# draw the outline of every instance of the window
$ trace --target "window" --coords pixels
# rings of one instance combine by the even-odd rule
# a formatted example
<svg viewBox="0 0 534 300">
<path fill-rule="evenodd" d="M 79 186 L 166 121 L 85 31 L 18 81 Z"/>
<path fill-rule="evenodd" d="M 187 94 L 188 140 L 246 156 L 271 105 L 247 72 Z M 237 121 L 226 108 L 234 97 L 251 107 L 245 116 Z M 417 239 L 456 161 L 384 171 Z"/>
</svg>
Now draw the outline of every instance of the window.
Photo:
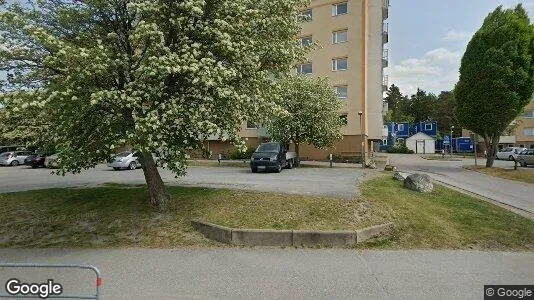
<svg viewBox="0 0 534 300">
<path fill-rule="evenodd" d="M 343 71 L 347 70 L 348 66 L 348 62 L 347 58 L 336 58 L 332 60 L 332 70 L 335 71 Z"/>
<path fill-rule="evenodd" d="M 301 40 L 301 45 L 304 47 L 311 46 L 313 43 L 312 36 L 304 36 L 306 37 L 301 37 L 300 42 Z"/>
<path fill-rule="evenodd" d="M 306 64 L 301 64 L 296 66 L 296 70 L 298 74 L 312 74 L 313 70 L 312 63 L 304 63 Z"/>
<path fill-rule="evenodd" d="M 247 121 L 247 129 L 257 129 L 258 127 L 259 126 L 255 123 L 250 121 Z"/>
<path fill-rule="evenodd" d="M 344 43 L 348 41 L 348 30 L 346 29 L 342 30 L 333 32 L 332 39 L 332 43 L 336 44 L 340 43 Z"/>
<path fill-rule="evenodd" d="M 348 95 L 348 90 L 347 86 L 337 86 L 336 89 L 338 96 L 339 99 L 346 99 Z"/>
<path fill-rule="evenodd" d="M 336 4 L 332 6 L 332 16 L 336 16 L 343 15 L 348 13 L 348 6 L 347 2 L 342 3 Z"/>
<path fill-rule="evenodd" d="M 398 131 L 404 131 L 404 124 L 398 124 Z"/>
<path fill-rule="evenodd" d="M 425 124 L 425 131 L 428 131 L 432 130 L 432 124 Z"/>
<path fill-rule="evenodd" d="M 300 18 L 301 22 L 307 22 L 312 21 L 313 17 L 313 14 L 312 9 L 307 10 L 303 11 L 302 10 Z"/>
<path fill-rule="evenodd" d="M 343 125 L 345 126 L 348 125 L 348 116 L 349 115 L 345 114 L 343 115 L 342 115 L 339 117 L 342 124 Z"/>
<path fill-rule="evenodd" d="M 524 136 L 534 136 L 534 128 L 524 128 L 523 133 Z"/>
<path fill-rule="evenodd" d="M 529 119 L 534 119 L 534 110 L 528 110 L 524 113 L 523 117 Z"/>
</svg>

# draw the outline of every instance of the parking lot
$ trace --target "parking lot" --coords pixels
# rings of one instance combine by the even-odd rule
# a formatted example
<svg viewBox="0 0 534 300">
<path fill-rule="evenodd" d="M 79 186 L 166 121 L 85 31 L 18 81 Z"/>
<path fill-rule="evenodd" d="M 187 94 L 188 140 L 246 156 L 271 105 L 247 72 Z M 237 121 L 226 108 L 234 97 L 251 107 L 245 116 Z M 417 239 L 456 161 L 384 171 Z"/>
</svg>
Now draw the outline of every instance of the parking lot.
<svg viewBox="0 0 534 300">
<path fill-rule="evenodd" d="M 249 168 L 215 167 L 190 167 L 186 176 L 177 178 L 170 172 L 166 170 L 160 170 L 163 180 L 170 185 L 200 186 L 222 188 L 232 188 L 265 192 L 290 193 L 317 196 L 335 197 L 347 199 L 351 199 L 357 194 L 357 184 L 362 180 L 363 174 L 361 169 L 347 168 L 300 168 L 289 170 L 283 170 L 281 174 L 273 173 L 262 173 L 252 174 Z M 134 184 L 145 184 L 144 177 L 141 169 L 133 171 L 126 170 L 122 171 L 115 171 L 104 165 L 100 165 L 93 169 L 89 170 L 77 175 L 70 174 L 63 177 L 55 175 L 50 175 L 51 169 L 32 169 L 26 166 L 12 167 L 0 167 L 0 193 L 4 193 L 38 189 L 84 186 L 95 186 L 107 183 Z"/>
</svg>

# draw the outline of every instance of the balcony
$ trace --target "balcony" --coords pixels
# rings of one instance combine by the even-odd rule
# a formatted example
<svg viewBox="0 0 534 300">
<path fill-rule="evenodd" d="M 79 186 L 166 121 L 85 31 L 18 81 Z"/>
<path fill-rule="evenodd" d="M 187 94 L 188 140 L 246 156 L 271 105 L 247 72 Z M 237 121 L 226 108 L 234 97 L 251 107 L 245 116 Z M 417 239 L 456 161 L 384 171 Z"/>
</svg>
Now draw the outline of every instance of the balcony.
<svg viewBox="0 0 534 300">
<path fill-rule="evenodd" d="M 383 44 L 387 44 L 389 41 L 389 24 L 387 23 L 383 23 L 383 33 L 382 31 Z"/>
<path fill-rule="evenodd" d="M 382 66 L 383 68 L 387 68 L 389 64 L 389 51 L 388 49 L 384 49 L 383 52 L 382 62 Z"/>
<path fill-rule="evenodd" d="M 387 92 L 389 87 L 389 79 L 388 75 L 384 75 L 383 77 L 382 90 L 383 92 Z"/>
<path fill-rule="evenodd" d="M 389 5 L 389 0 L 383 0 L 382 12 L 383 20 L 384 20 L 388 19 L 389 15 L 389 9 L 390 3 Z"/>
</svg>

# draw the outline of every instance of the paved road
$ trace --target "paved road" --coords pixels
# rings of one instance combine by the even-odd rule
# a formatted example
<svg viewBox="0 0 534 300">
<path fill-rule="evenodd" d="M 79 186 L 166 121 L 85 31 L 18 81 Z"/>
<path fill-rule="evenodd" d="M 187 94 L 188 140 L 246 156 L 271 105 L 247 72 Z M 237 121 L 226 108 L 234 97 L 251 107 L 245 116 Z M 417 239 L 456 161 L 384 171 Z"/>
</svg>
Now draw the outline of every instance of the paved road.
<svg viewBox="0 0 534 300">
<path fill-rule="evenodd" d="M 283 170 L 281 174 L 273 173 L 264 173 L 252 174 L 249 169 L 243 168 L 219 167 L 193 167 L 188 170 L 187 176 L 175 179 L 173 174 L 166 170 L 161 170 L 161 174 L 164 181 L 171 185 L 184 185 L 243 189 L 267 192 L 276 192 L 345 198 L 352 199 L 358 191 L 356 187 L 363 177 L 362 169 L 350 168 L 301 168 L 289 170 Z M 81 174 L 62 177 L 50 174 L 50 169 L 33 169 L 26 167 L 0 167 L 0 193 L 59 187 L 92 186 L 105 183 L 144 184 L 143 170 L 129 171 L 114 171 L 102 164 L 95 169 L 86 171 Z"/>
<path fill-rule="evenodd" d="M 396 165 L 399 170 L 411 172 L 418 172 L 427 173 L 434 179 L 467 191 L 519 209 L 534 217 L 534 185 L 494 177 L 463 169 L 461 165 L 474 165 L 474 159 L 465 159 L 461 161 L 448 161 L 426 160 L 416 155 L 392 155 L 390 158 L 392 164 Z M 504 167 L 509 167 L 513 166 L 513 162 L 503 161 L 497 161 L 495 166 Z M 484 159 L 479 164 L 485 164 Z"/>
<path fill-rule="evenodd" d="M 104 281 L 103 291 L 104 299 L 483 299 L 483 284 L 532 284 L 534 280 L 534 253 L 473 252 L 465 251 L 370 251 L 338 250 L 254 249 L 168 250 L 130 249 L 105 250 L 0 250 L 0 262 L 90 263 L 100 267 Z M 66 290 L 72 293 L 79 292 L 84 285 L 83 293 L 87 293 L 94 284 L 90 273 L 56 272 L 41 272 L 7 269 L 0 272 L 0 291 L 9 278 L 20 277 L 27 282 L 46 280 L 52 278 L 63 284 Z"/>
</svg>

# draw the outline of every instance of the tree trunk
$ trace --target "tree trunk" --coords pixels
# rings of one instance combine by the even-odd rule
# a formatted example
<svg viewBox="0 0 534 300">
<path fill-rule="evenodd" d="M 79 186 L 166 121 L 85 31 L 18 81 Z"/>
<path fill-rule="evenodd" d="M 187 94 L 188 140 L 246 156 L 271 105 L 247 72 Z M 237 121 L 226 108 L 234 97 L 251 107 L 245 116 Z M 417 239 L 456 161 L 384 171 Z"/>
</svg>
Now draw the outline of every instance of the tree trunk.
<svg viewBox="0 0 534 300">
<path fill-rule="evenodd" d="M 487 153 L 486 163 L 486 167 L 489 168 L 493 167 L 498 146 L 499 138 L 500 137 L 495 138 L 495 137 L 491 138 L 484 138 L 484 142 L 486 147 Z"/>
<path fill-rule="evenodd" d="M 147 153 L 143 152 L 141 162 L 146 182 L 148 187 L 150 203 L 156 208 L 160 211 L 165 211 L 167 202 L 171 199 L 165 187 L 154 160 L 151 153 Z"/>
<path fill-rule="evenodd" d="M 295 164 L 296 166 L 300 166 L 300 150 L 299 143 L 295 142 L 295 146 L 296 158 Z"/>
</svg>

